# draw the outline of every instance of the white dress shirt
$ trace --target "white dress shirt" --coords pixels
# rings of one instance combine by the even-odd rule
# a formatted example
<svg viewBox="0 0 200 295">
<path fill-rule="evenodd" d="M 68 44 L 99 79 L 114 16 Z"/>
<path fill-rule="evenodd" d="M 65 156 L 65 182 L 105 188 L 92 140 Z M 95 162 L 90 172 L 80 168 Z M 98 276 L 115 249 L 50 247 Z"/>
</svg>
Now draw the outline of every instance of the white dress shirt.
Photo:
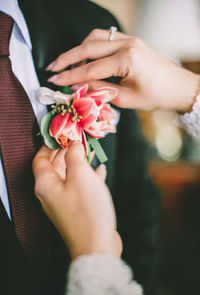
<svg viewBox="0 0 200 295">
<path fill-rule="evenodd" d="M 11 16 L 14 20 L 14 24 L 10 42 L 10 56 L 12 67 L 13 72 L 20 82 L 24 88 L 29 98 L 36 116 L 39 121 L 46 112 L 46 106 L 42 105 L 38 100 L 36 96 L 36 92 L 40 86 L 36 73 L 33 61 L 32 52 L 31 53 L 32 47 L 31 42 L 27 25 L 21 10 L 18 5 L 18 0 L 0 0 L 0 11 L 1 11 Z M 10 219 L 11 219 L 10 209 L 9 205 L 7 189 L 1 158 L 0 159 L 0 197 L 3 203 L 7 213 Z"/>
</svg>

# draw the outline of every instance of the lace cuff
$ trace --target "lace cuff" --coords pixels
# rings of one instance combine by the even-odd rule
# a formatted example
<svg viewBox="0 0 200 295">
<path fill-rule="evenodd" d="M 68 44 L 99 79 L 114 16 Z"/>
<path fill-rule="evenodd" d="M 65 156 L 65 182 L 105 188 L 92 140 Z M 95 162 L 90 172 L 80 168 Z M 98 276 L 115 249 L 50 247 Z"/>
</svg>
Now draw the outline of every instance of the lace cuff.
<svg viewBox="0 0 200 295">
<path fill-rule="evenodd" d="M 188 133 L 189 134 L 193 136 L 199 145 L 200 145 L 200 95 L 198 95 L 195 103 L 191 112 L 189 113 L 185 113 L 185 114 L 180 116 L 176 119 L 176 123 L 179 127 L 183 127 Z"/>
<path fill-rule="evenodd" d="M 132 274 L 131 270 L 122 260 L 118 259 L 106 254 L 91 254 L 81 256 L 74 261 L 70 266 L 68 282 L 67 295 L 133 295 L 143 295 L 141 286 L 132 280 Z"/>
</svg>

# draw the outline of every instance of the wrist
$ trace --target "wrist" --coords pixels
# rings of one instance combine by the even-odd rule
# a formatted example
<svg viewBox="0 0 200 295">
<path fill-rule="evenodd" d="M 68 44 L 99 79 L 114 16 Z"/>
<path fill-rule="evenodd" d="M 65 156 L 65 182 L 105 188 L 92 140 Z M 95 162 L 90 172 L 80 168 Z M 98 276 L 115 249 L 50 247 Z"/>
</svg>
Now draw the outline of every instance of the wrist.
<svg viewBox="0 0 200 295">
<path fill-rule="evenodd" d="M 70 251 L 71 255 L 71 257 L 72 261 L 83 255 L 98 254 L 105 254 L 110 255 L 116 258 L 120 258 L 121 257 L 118 253 L 117 254 L 115 249 L 111 247 L 110 248 L 102 247 L 95 247 L 93 248 L 80 251 Z"/>
<path fill-rule="evenodd" d="M 180 88 L 181 90 L 179 95 L 178 93 L 179 97 L 180 95 L 177 107 L 177 110 L 180 112 L 190 112 L 196 100 L 196 99 L 200 92 L 200 75 L 198 75 L 189 71 L 182 69 L 184 70 L 182 84 L 181 82 Z"/>
<path fill-rule="evenodd" d="M 80 248 L 80 244 L 79 247 L 70 247 L 70 251 L 72 260 L 74 260 L 80 256 L 83 255 L 87 255 L 95 253 L 98 254 L 107 254 L 115 257 L 116 258 L 120 258 L 122 253 L 122 241 L 120 235 L 116 232 L 114 232 L 112 239 L 108 239 L 107 242 L 105 239 L 93 241 L 90 240 L 89 243 L 87 243 L 81 247 Z"/>
</svg>

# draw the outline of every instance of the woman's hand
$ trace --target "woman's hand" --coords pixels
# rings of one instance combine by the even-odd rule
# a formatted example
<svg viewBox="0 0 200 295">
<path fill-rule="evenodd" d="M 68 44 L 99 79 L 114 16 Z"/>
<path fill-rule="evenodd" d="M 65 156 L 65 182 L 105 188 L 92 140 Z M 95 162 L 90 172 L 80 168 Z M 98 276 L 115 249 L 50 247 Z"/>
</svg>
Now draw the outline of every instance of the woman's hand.
<svg viewBox="0 0 200 295">
<path fill-rule="evenodd" d="M 119 257 L 121 254 L 121 240 L 116 230 L 116 218 L 113 203 L 108 189 L 104 182 L 106 175 L 106 171 L 105 166 L 99 166 L 95 172 L 87 162 L 82 144 L 75 143 L 70 146 L 68 150 L 53 151 L 45 146 L 42 147 L 35 157 L 33 163 L 33 170 L 35 178 L 35 192 L 42 205 L 45 212 L 61 234 L 69 249 L 73 260 L 81 254 L 98 253 L 108 253 Z"/>
<path fill-rule="evenodd" d="M 82 44 L 62 54 L 52 63 L 46 69 L 55 72 L 60 71 L 71 65 L 78 64 L 77 68 L 62 72 L 50 78 L 49 81 L 57 85 L 68 85 L 86 82 L 93 88 L 97 88 L 107 85 L 107 83 L 99 80 L 119 75 L 122 79 L 118 88 L 119 92 L 119 96 L 112 102 L 120 107 L 146 110 L 150 110 L 158 108 L 169 109 L 174 109 L 180 111 L 187 111 L 191 109 L 198 87 L 200 78 L 199 76 L 176 65 L 158 54 L 151 48 L 138 38 L 128 36 L 118 32 L 115 33 L 113 41 L 108 41 L 109 37 L 109 31 L 96 29 L 90 33 L 90 34 Z M 82 62 L 88 59 L 94 60 L 88 64 Z"/>
</svg>

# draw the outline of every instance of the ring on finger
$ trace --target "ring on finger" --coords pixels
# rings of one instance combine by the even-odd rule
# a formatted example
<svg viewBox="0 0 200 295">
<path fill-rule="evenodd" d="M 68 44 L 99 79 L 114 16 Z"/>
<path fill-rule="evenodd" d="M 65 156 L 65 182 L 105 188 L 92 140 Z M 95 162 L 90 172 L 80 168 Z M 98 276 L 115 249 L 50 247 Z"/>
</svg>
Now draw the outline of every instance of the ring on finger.
<svg viewBox="0 0 200 295">
<path fill-rule="evenodd" d="M 117 30 L 117 27 L 113 26 L 111 26 L 109 30 L 110 31 L 109 40 L 110 41 L 112 41 L 114 39 L 114 35 Z"/>
</svg>

